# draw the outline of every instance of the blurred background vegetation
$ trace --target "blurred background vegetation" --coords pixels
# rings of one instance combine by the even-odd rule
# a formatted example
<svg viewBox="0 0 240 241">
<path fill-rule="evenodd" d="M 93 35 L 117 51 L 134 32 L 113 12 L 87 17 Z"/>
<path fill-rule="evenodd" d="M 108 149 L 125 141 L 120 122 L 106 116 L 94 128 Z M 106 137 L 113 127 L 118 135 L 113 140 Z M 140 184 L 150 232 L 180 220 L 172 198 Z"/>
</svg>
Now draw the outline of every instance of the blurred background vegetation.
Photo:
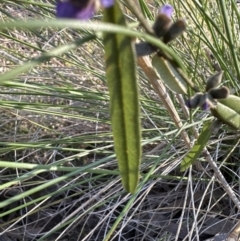
<svg viewBox="0 0 240 241">
<path fill-rule="evenodd" d="M 101 40 L 93 40 L 70 50 L 63 54 L 57 54 L 25 71 L 24 66 L 35 63 L 34 60 L 62 45 L 68 46 L 71 42 L 91 35 L 91 30 L 74 30 L 70 28 L 57 29 L 50 27 L 31 30 L 7 29 L 0 30 L 1 45 L 0 50 L 0 107 L 1 111 L 0 126 L 0 239 L 16 241 L 21 240 L 122 240 L 142 241 L 159 240 L 205 240 L 219 233 L 230 231 L 239 218 L 239 211 L 224 190 L 203 156 L 198 159 L 205 170 L 199 170 L 193 167 L 184 173 L 180 173 L 179 164 L 188 150 L 169 114 L 140 68 L 138 70 L 141 110 L 143 155 L 142 157 L 140 190 L 134 195 L 127 194 L 123 189 L 113 148 L 113 142 L 109 117 L 109 99 L 105 76 L 105 65 Z M 206 79 L 220 69 L 224 71 L 223 84 L 228 86 L 232 93 L 238 95 L 240 75 L 239 63 L 240 29 L 240 13 L 236 1 L 189 0 L 169 1 L 175 8 L 173 19 L 184 18 L 187 23 L 187 31 L 179 38 L 169 45 L 182 60 L 188 75 L 200 90 L 204 91 Z M 239 132 L 223 125 L 220 130 L 212 134 L 207 147 L 210 154 L 235 194 L 239 197 Z M 10 1 L 0 0 L 1 24 L 10 21 L 43 19 L 55 19 L 55 1 L 46 0 L 32 1 Z M 190 111 L 190 118 L 186 118 L 174 94 L 169 93 L 192 142 L 194 138 L 192 125 L 200 132 L 205 122 L 214 119 L 209 111 Z M 153 21 L 158 9 L 166 2 L 139 0 L 139 5 L 146 17 Z M 127 7 L 120 1 L 129 23 L 138 21 Z M 91 21 L 97 24 L 102 18 L 101 11 Z"/>
</svg>

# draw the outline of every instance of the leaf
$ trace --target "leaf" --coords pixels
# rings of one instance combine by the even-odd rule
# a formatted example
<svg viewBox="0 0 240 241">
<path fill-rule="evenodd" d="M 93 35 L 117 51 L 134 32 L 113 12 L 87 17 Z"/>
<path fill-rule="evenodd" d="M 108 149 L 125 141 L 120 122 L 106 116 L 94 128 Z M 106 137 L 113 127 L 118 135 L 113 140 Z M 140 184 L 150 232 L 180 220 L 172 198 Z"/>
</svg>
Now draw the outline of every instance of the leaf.
<svg viewBox="0 0 240 241">
<path fill-rule="evenodd" d="M 164 81 L 168 88 L 177 93 L 182 94 L 187 94 L 187 84 L 180 74 L 177 71 L 171 64 L 170 62 L 162 57 L 161 57 L 156 54 L 152 59 L 152 64 L 155 69 L 156 73 L 159 75 L 161 80 Z"/>
<path fill-rule="evenodd" d="M 184 158 L 181 163 L 180 167 L 180 171 L 183 172 L 189 168 L 197 159 L 206 145 L 210 137 L 212 128 L 212 122 L 208 121 L 210 122 L 205 123 L 205 124 L 202 131 L 199 136 L 194 145 L 188 153 Z"/>
<path fill-rule="evenodd" d="M 240 98 L 237 96 L 233 95 L 229 95 L 228 98 L 223 99 L 219 100 L 218 101 L 222 104 L 227 106 L 238 113 L 239 115 L 240 113 Z"/>
<path fill-rule="evenodd" d="M 110 107 L 112 130 L 113 130 L 114 144 L 116 154 L 123 185 L 128 192 L 133 193 L 138 185 L 140 160 L 141 156 L 141 142 L 140 119 L 140 115 L 139 100 L 136 70 L 136 63 L 132 39 L 121 34 L 105 33 L 104 38 L 106 65 L 106 75 L 110 96 Z M 115 2 L 114 6 L 105 10 L 104 15 L 104 21 L 113 23 L 124 26 L 127 28 L 124 17 L 117 2 Z"/>
<path fill-rule="evenodd" d="M 212 114 L 224 123 L 235 129 L 240 129 L 240 98 L 236 96 L 232 95 L 231 94 L 228 98 L 220 100 L 219 101 L 216 106 L 216 108 L 212 108 L 211 110 Z"/>
</svg>

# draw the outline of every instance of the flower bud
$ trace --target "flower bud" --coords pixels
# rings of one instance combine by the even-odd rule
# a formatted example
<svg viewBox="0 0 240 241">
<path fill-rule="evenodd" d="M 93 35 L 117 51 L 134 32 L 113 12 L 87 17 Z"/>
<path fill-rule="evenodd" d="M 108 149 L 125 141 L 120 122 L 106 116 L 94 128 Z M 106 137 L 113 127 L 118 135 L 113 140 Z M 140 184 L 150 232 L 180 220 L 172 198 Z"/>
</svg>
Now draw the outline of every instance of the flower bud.
<svg viewBox="0 0 240 241">
<path fill-rule="evenodd" d="M 153 26 L 153 29 L 157 37 L 159 37 L 159 38 L 164 36 L 167 32 L 172 24 L 172 22 L 171 18 L 169 18 L 166 14 L 162 13 L 160 13 L 157 17 Z"/>
<path fill-rule="evenodd" d="M 114 5 L 114 0 L 57 0 L 56 9 L 56 16 L 60 18 L 69 18 L 85 20 L 91 18 L 94 14 L 94 13 L 98 11 L 100 7 L 101 6 L 105 8 L 108 8 Z"/>
<path fill-rule="evenodd" d="M 156 47 L 155 47 L 149 43 L 145 42 L 140 42 L 135 44 L 136 53 L 138 57 L 149 55 L 155 52 L 156 52 Z"/>
<path fill-rule="evenodd" d="M 171 42 L 169 41 L 173 40 L 182 34 L 186 29 L 186 24 L 185 20 L 181 19 L 179 19 L 174 23 L 173 23 L 166 33 L 163 38 L 163 42 L 166 43 Z"/>
<path fill-rule="evenodd" d="M 221 82 L 223 74 L 223 71 L 221 71 L 217 73 L 212 76 L 207 80 L 206 87 L 206 91 L 208 91 L 213 88 L 217 87 Z"/>
<path fill-rule="evenodd" d="M 208 91 L 209 95 L 214 99 L 224 99 L 228 97 L 230 93 L 229 89 L 226 87 L 224 86 L 220 88 L 213 88 Z"/>
<path fill-rule="evenodd" d="M 206 96 L 202 93 L 198 92 L 200 93 L 197 93 L 192 97 L 185 102 L 185 105 L 189 108 L 196 108 L 205 105 L 206 101 Z"/>
</svg>

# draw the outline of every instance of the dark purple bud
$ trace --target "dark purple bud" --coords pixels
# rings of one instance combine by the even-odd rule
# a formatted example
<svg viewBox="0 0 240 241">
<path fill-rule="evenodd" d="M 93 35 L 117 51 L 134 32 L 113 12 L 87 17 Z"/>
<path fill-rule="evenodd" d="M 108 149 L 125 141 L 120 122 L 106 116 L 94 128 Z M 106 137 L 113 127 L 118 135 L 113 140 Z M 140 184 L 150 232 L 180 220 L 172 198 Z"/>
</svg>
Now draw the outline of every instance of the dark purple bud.
<svg viewBox="0 0 240 241">
<path fill-rule="evenodd" d="M 157 17 L 153 26 L 153 29 L 157 37 L 162 37 L 166 34 L 170 27 L 172 23 L 171 17 L 170 19 L 167 15 L 163 14 L 159 14 Z"/>
<path fill-rule="evenodd" d="M 169 4 L 165 4 L 167 5 L 162 6 L 159 11 L 158 15 L 153 26 L 153 29 L 155 33 L 159 38 L 165 35 L 168 30 L 170 27 L 172 23 L 172 22 L 171 18 L 174 11 L 173 7 Z"/>
<path fill-rule="evenodd" d="M 185 102 L 185 104 L 189 109 L 193 107 L 192 106 L 190 99 L 187 99 Z"/>
<path fill-rule="evenodd" d="M 166 33 L 163 38 L 163 42 L 166 43 L 170 42 L 170 41 L 175 39 L 183 33 L 186 29 L 186 24 L 185 20 L 181 19 L 179 19 L 174 23 L 173 23 Z"/>
<path fill-rule="evenodd" d="M 226 87 L 224 86 L 220 88 L 213 88 L 208 91 L 209 95 L 214 99 L 224 99 L 228 97 L 230 93 L 229 89 Z"/>
<path fill-rule="evenodd" d="M 196 93 L 196 94 L 185 102 L 185 105 L 189 108 L 196 108 L 201 106 L 205 104 L 206 100 L 205 95 L 202 93 Z"/>
<path fill-rule="evenodd" d="M 208 91 L 213 88 L 218 87 L 218 86 L 221 82 L 222 78 L 224 72 L 222 71 L 221 71 L 217 73 L 212 76 L 207 80 L 206 87 L 206 91 Z"/>
<path fill-rule="evenodd" d="M 156 52 L 157 48 L 152 45 L 146 42 L 139 42 L 141 43 L 136 43 L 135 45 L 136 53 L 138 57 L 149 55 L 155 52 Z"/>
</svg>

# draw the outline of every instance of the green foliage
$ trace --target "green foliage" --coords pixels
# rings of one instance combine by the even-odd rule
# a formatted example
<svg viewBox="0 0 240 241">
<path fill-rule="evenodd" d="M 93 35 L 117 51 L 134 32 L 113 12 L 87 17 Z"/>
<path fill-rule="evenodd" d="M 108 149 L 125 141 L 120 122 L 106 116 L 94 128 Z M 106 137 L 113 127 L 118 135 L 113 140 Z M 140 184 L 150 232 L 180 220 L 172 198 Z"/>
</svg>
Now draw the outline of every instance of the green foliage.
<svg viewBox="0 0 240 241">
<path fill-rule="evenodd" d="M 150 35 L 133 10 L 138 9 L 134 1 L 134 9 L 125 1 L 116 1 L 120 5 L 121 13 L 117 5 L 104 16 L 107 22 L 103 23 L 101 10 L 91 21 L 55 19 L 55 1 L 46 0 L 32 1 L 19 0 L 13 1 L 2 0 L 0 9 L 1 21 L 0 28 L 1 48 L 0 84 L 1 90 L 0 147 L 0 191 L 0 226 L 1 238 L 7 235 L 12 239 L 27 240 L 111 240 L 115 239 L 124 240 L 138 239 L 145 240 L 174 240 L 178 238 L 175 230 L 177 222 L 181 239 L 191 240 L 209 231 L 205 221 L 210 219 L 217 223 L 217 232 L 226 228 L 219 221 L 219 214 L 223 212 L 225 217 L 239 214 L 231 207 L 238 207 L 232 195 L 239 192 L 239 154 L 238 143 L 232 143 L 240 137 L 232 128 L 240 129 L 239 110 L 239 79 L 240 13 L 234 0 L 228 1 L 169 0 L 175 9 L 172 22 L 182 19 L 186 20 L 187 28 L 186 32 L 166 45 L 156 37 Z M 217 72 L 221 73 L 223 79 L 219 87 L 227 86 L 234 94 L 223 100 L 219 99 L 214 110 L 206 112 L 199 108 L 188 112 L 185 108 L 184 101 L 194 96 L 196 91 L 206 93 L 206 80 Z M 153 75 L 157 88 L 149 84 L 147 72 L 137 68 L 132 44 L 136 38 L 149 43 L 164 56 L 164 65 L 153 62 L 157 70 L 166 74 L 159 82 L 159 73 Z M 143 17 L 153 20 L 158 8 L 164 1 L 149 1 L 139 0 Z M 168 109 L 165 102 L 159 100 L 156 89 L 166 85 L 170 90 L 163 89 L 168 101 L 173 101 Z M 202 156 L 201 161 L 204 171 L 188 167 L 200 159 L 202 151 L 206 146 L 208 156 Z M 227 124 L 213 134 L 211 122 L 217 118 Z M 178 114 L 182 127 L 176 126 L 170 111 Z M 216 175 L 217 171 L 227 180 L 232 192 L 227 192 L 225 182 Z M 214 159 L 215 169 L 210 164 L 209 160 Z M 103 44 L 107 45 L 104 59 Z M 183 221 L 181 217 L 194 217 Z M 186 139 L 180 135 L 185 131 Z M 191 149 L 191 143 L 188 139 L 195 143 Z M 120 181 L 122 174 L 124 187 Z M 109 118 L 109 105 L 112 110 Z M 119 168 L 116 159 L 116 154 L 119 161 Z M 128 24 L 123 21 L 123 14 Z M 180 163 L 185 155 L 184 162 Z M 141 145 L 143 150 L 141 158 Z M 138 184 L 139 173 L 141 177 Z"/>
<path fill-rule="evenodd" d="M 106 33 L 104 36 L 105 56 L 106 62 L 106 76 L 108 84 L 110 97 L 110 103 L 111 121 L 113 132 L 115 150 L 122 179 L 123 185 L 128 192 L 134 193 L 135 190 L 138 184 L 139 176 L 139 170 L 141 154 L 141 141 L 140 124 L 137 77 L 136 74 L 136 62 L 133 49 L 132 39 L 122 34 L 114 34 Z M 114 7 L 105 10 L 104 17 L 104 21 L 123 26 L 126 26 L 124 16 L 120 8 L 116 2 Z"/>
<path fill-rule="evenodd" d="M 156 54 L 152 59 L 152 63 L 153 65 L 156 70 L 157 74 L 159 74 L 159 79 L 160 79 L 165 82 L 168 87 L 173 91 L 180 94 L 187 94 L 187 84 L 180 74 L 177 71 L 171 64 L 168 60 L 166 60 L 162 57 L 161 57 Z"/>
<path fill-rule="evenodd" d="M 218 101 L 222 104 L 228 107 L 233 110 L 237 113 L 240 114 L 240 98 L 238 96 L 234 95 L 229 95 L 228 98 L 220 100 Z"/>
<path fill-rule="evenodd" d="M 224 123 L 234 128 L 239 130 L 240 128 L 240 98 L 236 96 L 232 95 L 231 94 L 228 98 L 221 100 L 218 101 L 221 102 L 217 104 L 216 108 L 214 108 L 211 110 L 214 116 L 215 116 Z"/>
<path fill-rule="evenodd" d="M 204 148 L 205 148 L 210 137 L 212 132 L 211 130 L 212 124 L 212 122 L 206 122 L 204 125 L 202 130 L 199 136 L 193 146 L 184 158 L 181 163 L 181 166 L 180 171 L 183 172 L 185 171 L 195 162 L 202 152 Z"/>
</svg>

